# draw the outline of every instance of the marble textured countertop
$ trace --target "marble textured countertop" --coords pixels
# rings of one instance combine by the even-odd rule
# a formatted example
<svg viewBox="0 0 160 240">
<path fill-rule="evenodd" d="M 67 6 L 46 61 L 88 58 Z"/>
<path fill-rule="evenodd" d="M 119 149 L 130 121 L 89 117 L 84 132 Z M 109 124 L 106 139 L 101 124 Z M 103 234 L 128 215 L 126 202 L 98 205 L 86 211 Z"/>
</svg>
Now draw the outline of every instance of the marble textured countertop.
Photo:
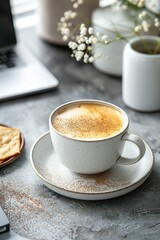
<svg viewBox="0 0 160 240">
<path fill-rule="evenodd" d="M 0 204 L 6 213 L 10 221 L 12 229 L 20 235 L 30 239 L 45 240 L 69 240 L 73 239 L 78 240 L 103 240 L 107 239 L 112 240 L 120 239 L 137 240 L 146 240 L 155 239 L 159 240 L 160 236 L 160 112 L 154 113 L 140 113 L 128 108 L 123 104 L 121 96 L 121 88 L 122 82 L 120 78 L 111 77 L 102 73 L 97 70 L 90 64 L 78 63 L 70 57 L 70 53 L 68 49 L 48 44 L 39 39 L 34 29 L 27 29 L 20 32 L 19 38 L 35 55 L 59 80 L 60 84 L 57 90 L 45 93 L 0 103 L 0 122 L 12 126 L 20 128 L 25 137 L 25 148 L 21 157 L 11 164 L 5 167 L 0 169 Z M 144 184 L 132 192 L 120 197 L 108 200 L 98 201 L 86 201 L 76 200 L 64 197 L 48 189 L 41 183 L 31 167 L 29 156 L 31 147 L 37 138 L 48 130 L 48 119 L 49 115 L 54 108 L 63 103 L 68 101 L 85 98 L 98 99 L 114 103 L 126 111 L 131 121 L 131 130 L 139 135 L 149 144 L 155 155 L 155 164 L 151 174 Z"/>
</svg>

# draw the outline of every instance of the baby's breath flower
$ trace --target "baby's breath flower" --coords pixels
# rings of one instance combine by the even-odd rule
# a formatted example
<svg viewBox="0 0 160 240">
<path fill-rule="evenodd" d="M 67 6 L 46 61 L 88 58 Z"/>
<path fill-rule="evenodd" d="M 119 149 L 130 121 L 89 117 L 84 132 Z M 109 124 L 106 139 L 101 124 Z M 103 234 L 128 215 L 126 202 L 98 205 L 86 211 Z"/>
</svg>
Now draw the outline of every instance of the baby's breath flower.
<svg viewBox="0 0 160 240">
<path fill-rule="evenodd" d="M 92 43 L 94 36 L 92 34 L 88 39 L 88 43 L 92 44 Z"/>
<path fill-rule="evenodd" d="M 63 38 L 64 41 L 67 41 L 68 40 L 68 36 L 66 35 L 64 35 Z"/>
<path fill-rule="evenodd" d="M 72 13 L 72 11 L 70 10 L 65 12 L 64 13 L 64 19 L 67 20 L 71 17 Z"/>
<path fill-rule="evenodd" d="M 78 0 L 79 5 L 82 4 L 83 4 L 83 0 Z"/>
<path fill-rule="evenodd" d="M 122 33 L 118 31 L 115 24 L 115 38 L 110 40 L 107 35 L 95 31 L 94 27 L 89 26 L 82 22 L 79 27 L 74 25 L 74 20 L 79 14 L 77 10 L 80 5 L 83 4 L 84 0 L 70 0 L 72 3 L 72 8 L 69 10 L 64 12 L 64 16 L 61 17 L 58 25 L 58 29 L 61 33 L 64 41 L 69 41 L 68 45 L 72 52 L 70 57 L 74 57 L 78 61 L 82 60 L 85 63 L 92 63 L 98 56 L 93 53 L 93 47 L 99 46 L 96 44 L 111 44 L 115 41 L 119 41 L 119 39 L 124 39 L 126 38 Z M 151 26 L 157 27 L 160 32 L 160 19 L 156 14 L 154 20 L 150 18 L 152 18 L 151 14 L 146 10 L 145 12 L 145 6 L 144 4 L 145 0 L 117 0 L 112 6 L 114 5 L 116 10 L 126 10 L 130 8 L 130 5 L 134 5 L 137 6 L 133 8 L 132 11 L 137 11 L 136 18 L 138 15 L 138 23 L 134 27 L 134 31 L 133 38 L 136 34 L 140 35 L 141 31 L 148 32 Z M 142 10 L 140 13 L 140 8 Z M 81 13 L 80 17 L 83 15 Z M 90 0 L 85 0 L 88 1 Z"/>
<path fill-rule="evenodd" d="M 94 57 L 92 56 L 91 57 L 90 56 L 88 60 L 91 64 L 94 60 Z"/>
<path fill-rule="evenodd" d="M 129 2 L 134 5 L 137 5 L 135 6 L 142 8 L 140 7 L 144 7 L 145 0 L 126 0 Z"/>
<path fill-rule="evenodd" d="M 139 0 L 137 4 L 138 7 L 143 7 L 144 5 L 145 0 Z"/>
<path fill-rule="evenodd" d="M 89 56 L 86 52 L 86 54 L 84 54 L 84 60 L 83 58 L 84 63 L 88 63 Z"/>
<path fill-rule="evenodd" d="M 94 30 L 93 27 L 89 27 L 88 29 L 88 33 L 91 35 L 94 34 Z"/>
<path fill-rule="evenodd" d="M 89 57 L 90 56 L 86 53 L 85 55 L 84 53 L 84 59 L 88 59 Z"/>
<path fill-rule="evenodd" d="M 99 32 L 95 32 L 94 34 L 94 29 L 91 27 L 87 28 L 84 23 L 80 25 L 79 32 L 80 33 L 76 38 L 76 42 L 74 41 L 70 41 L 69 44 L 68 43 L 70 49 L 72 49 L 72 56 L 74 55 L 77 61 L 83 60 L 85 63 L 92 62 L 93 62 L 95 58 L 92 55 L 92 46 L 97 43 L 101 43 L 106 44 L 108 43 L 107 38 L 108 38 L 107 35 L 101 34 Z"/>
<path fill-rule="evenodd" d="M 138 26 L 135 26 L 134 30 L 137 34 L 138 33 L 142 30 L 142 26 L 141 25 L 136 25 Z"/>
<path fill-rule="evenodd" d="M 147 16 L 147 12 L 146 11 L 142 11 L 139 15 L 140 16 L 138 16 L 140 20 L 145 18 Z"/>
<path fill-rule="evenodd" d="M 92 51 L 92 47 L 90 45 L 87 47 L 87 51 L 90 52 Z"/>
<path fill-rule="evenodd" d="M 98 43 L 98 38 L 94 36 L 92 39 L 92 42 L 90 43 L 94 44 Z"/>
<path fill-rule="evenodd" d="M 156 27 L 160 27 L 160 20 L 157 18 L 155 18 L 154 21 L 154 26 Z"/>
<path fill-rule="evenodd" d="M 63 23 L 65 20 L 64 16 L 63 18 L 62 16 L 60 19 L 60 23 L 61 21 Z"/>
<path fill-rule="evenodd" d="M 67 35 L 69 35 L 70 31 L 70 29 L 69 28 L 65 28 L 64 30 L 64 34 Z"/>
<path fill-rule="evenodd" d="M 150 24 L 146 21 L 144 21 L 146 20 L 142 21 L 142 27 L 145 32 L 148 32 L 150 28 Z"/>
<path fill-rule="evenodd" d="M 78 46 L 78 50 L 84 51 L 86 47 L 87 46 L 83 43 Z"/>
<path fill-rule="evenodd" d="M 80 6 L 79 5 L 83 4 L 83 0 L 79 0 L 75 1 L 71 1 L 75 3 L 73 3 L 73 8 L 76 9 Z"/>
<path fill-rule="evenodd" d="M 85 37 L 81 36 L 80 35 L 77 41 L 79 45 L 80 44 L 86 42 L 86 41 Z"/>
<path fill-rule="evenodd" d="M 78 3 L 74 3 L 73 6 L 74 9 L 78 8 L 79 4 L 78 6 Z"/>
<path fill-rule="evenodd" d="M 98 32 L 96 32 L 96 37 L 99 38 L 101 37 L 101 34 Z"/>
<path fill-rule="evenodd" d="M 80 61 L 82 58 L 84 54 L 84 52 L 82 51 L 75 51 L 75 57 L 77 61 Z"/>
<path fill-rule="evenodd" d="M 101 38 L 101 41 L 105 43 L 107 43 L 108 36 L 107 35 L 103 35 Z"/>
<path fill-rule="evenodd" d="M 77 48 L 78 44 L 76 42 L 70 41 L 68 44 L 69 48 L 72 48 L 70 49 L 75 50 Z"/>
<path fill-rule="evenodd" d="M 80 35 L 85 36 L 87 33 L 87 29 L 88 28 L 84 27 L 80 29 Z"/>
</svg>

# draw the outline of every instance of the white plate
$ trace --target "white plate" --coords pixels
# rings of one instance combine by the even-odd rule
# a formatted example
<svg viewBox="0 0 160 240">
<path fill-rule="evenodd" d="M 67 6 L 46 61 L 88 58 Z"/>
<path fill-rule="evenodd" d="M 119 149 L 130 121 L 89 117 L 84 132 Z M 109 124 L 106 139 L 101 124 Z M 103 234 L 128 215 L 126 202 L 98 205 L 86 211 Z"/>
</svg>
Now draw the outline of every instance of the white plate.
<svg viewBox="0 0 160 240">
<path fill-rule="evenodd" d="M 88 200 L 100 200 L 112 198 L 120 196 L 130 192 L 135 189 L 139 186 L 147 179 L 151 172 L 153 167 L 154 161 L 154 157 L 152 152 L 149 146 L 145 143 L 146 148 L 146 152 L 144 157 L 137 163 L 133 165 L 126 166 L 117 164 L 111 169 L 105 172 L 99 174 L 89 175 L 76 174 L 72 172 L 56 160 L 54 149 L 52 145 L 50 135 L 48 131 L 38 139 L 33 146 L 31 150 L 30 157 L 32 166 L 35 172 L 39 177 L 42 181 L 45 186 L 54 191 L 62 195 L 73 198 L 77 199 Z M 137 154 L 137 148 L 134 144 L 126 142 L 124 151 L 123 155 L 128 157 Z"/>
</svg>

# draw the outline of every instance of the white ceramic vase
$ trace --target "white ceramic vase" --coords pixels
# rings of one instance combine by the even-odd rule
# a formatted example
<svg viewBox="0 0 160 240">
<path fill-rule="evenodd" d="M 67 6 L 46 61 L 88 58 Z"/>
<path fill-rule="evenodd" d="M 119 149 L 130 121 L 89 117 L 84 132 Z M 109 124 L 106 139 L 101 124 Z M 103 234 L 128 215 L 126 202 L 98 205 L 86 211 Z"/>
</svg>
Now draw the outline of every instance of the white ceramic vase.
<svg viewBox="0 0 160 240">
<path fill-rule="evenodd" d="M 160 15 L 160 0 L 145 0 L 145 6 L 152 12 Z"/>
<path fill-rule="evenodd" d="M 141 52 L 143 45 L 146 49 L 146 46 L 150 47 L 156 45 L 158 40 L 160 44 L 160 38 L 152 36 L 143 36 L 143 41 L 141 37 L 137 37 L 133 39 L 125 46 L 123 58 L 123 68 L 122 91 L 122 97 L 125 104 L 130 107 L 136 110 L 143 111 L 147 112 L 160 110 L 160 52 L 157 54 L 150 54 Z"/>
<path fill-rule="evenodd" d="M 73 2 L 69 0 L 38 0 L 38 10 L 39 22 L 37 30 L 38 33 L 41 38 L 51 43 L 53 43 L 61 45 L 67 45 L 67 42 L 63 41 L 60 32 L 57 31 L 57 24 L 62 16 L 63 16 L 64 12 L 70 10 L 72 6 Z M 79 7 L 77 11 L 83 14 L 81 14 L 84 18 L 91 19 L 91 15 L 93 10 L 97 8 L 99 5 L 99 0 L 91 0 L 93 1 L 88 0 L 84 0 L 84 3 L 80 6 Z M 80 23 L 80 20 L 81 22 L 83 18 L 76 18 L 73 22 L 75 25 Z"/>
<path fill-rule="evenodd" d="M 117 30 L 122 34 L 126 36 L 126 37 L 131 35 L 132 34 L 131 30 L 133 29 L 133 23 L 130 19 L 130 17 L 128 13 L 122 9 L 120 10 L 113 9 L 111 6 L 104 8 L 100 8 L 94 11 L 92 17 L 92 21 L 95 31 L 107 35 L 109 40 L 114 39 L 115 39 L 114 26 L 116 26 Z M 120 40 L 108 45 L 101 45 L 96 44 L 93 50 L 96 57 L 94 62 L 94 66 L 98 69 L 104 72 L 112 75 L 121 76 L 122 74 L 122 56 L 124 47 L 126 43 L 125 41 L 121 40 Z M 125 23 L 124 26 L 122 26 L 124 25 L 120 23 Z"/>
<path fill-rule="evenodd" d="M 134 12 L 130 10 L 118 9 L 116 9 L 111 6 L 108 7 L 96 9 L 93 13 L 92 18 L 92 23 L 96 32 L 99 32 L 108 36 L 108 40 L 115 40 L 116 38 L 116 31 L 120 33 L 123 36 L 127 38 L 131 37 L 135 35 L 134 30 L 134 28 L 135 24 L 133 20 L 134 18 Z M 110 74 L 116 76 L 121 76 L 122 74 L 122 61 L 123 51 L 126 44 L 126 40 L 118 40 L 107 45 L 97 44 L 94 47 L 93 51 L 96 57 L 95 56 L 94 66 L 98 69 L 108 74 Z M 151 35 L 158 35 L 158 32 L 156 28 L 153 28 L 146 34 Z"/>
</svg>

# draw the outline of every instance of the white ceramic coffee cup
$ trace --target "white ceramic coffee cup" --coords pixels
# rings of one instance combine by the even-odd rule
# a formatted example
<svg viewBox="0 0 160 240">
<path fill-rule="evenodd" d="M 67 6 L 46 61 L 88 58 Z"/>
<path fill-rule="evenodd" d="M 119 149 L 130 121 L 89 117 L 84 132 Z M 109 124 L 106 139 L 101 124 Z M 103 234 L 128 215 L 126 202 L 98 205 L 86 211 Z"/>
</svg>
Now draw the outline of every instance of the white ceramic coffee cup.
<svg viewBox="0 0 160 240">
<path fill-rule="evenodd" d="M 113 166 L 117 163 L 128 165 L 133 164 L 140 160 L 143 156 L 145 152 L 145 146 L 143 141 L 136 135 L 128 132 L 129 125 L 129 121 L 127 115 L 123 110 L 116 106 L 110 103 L 102 101 L 94 100 L 77 100 L 62 105 L 55 109 L 51 114 L 49 118 L 49 125 L 51 138 L 56 156 L 57 160 L 61 162 L 65 166 L 75 173 L 88 174 L 92 174 L 99 173 L 105 171 Z M 80 140 L 65 136 L 60 133 L 53 127 L 52 122 L 57 112 L 65 107 L 76 105 L 83 103 L 93 103 L 101 105 L 108 106 L 117 110 L 122 114 L 124 121 L 124 126 L 122 130 L 116 135 L 112 137 L 104 139 L 88 140 Z M 130 159 L 122 157 L 121 155 L 126 141 L 129 141 L 135 143 L 139 149 L 139 154 L 135 157 Z"/>
</svg>

